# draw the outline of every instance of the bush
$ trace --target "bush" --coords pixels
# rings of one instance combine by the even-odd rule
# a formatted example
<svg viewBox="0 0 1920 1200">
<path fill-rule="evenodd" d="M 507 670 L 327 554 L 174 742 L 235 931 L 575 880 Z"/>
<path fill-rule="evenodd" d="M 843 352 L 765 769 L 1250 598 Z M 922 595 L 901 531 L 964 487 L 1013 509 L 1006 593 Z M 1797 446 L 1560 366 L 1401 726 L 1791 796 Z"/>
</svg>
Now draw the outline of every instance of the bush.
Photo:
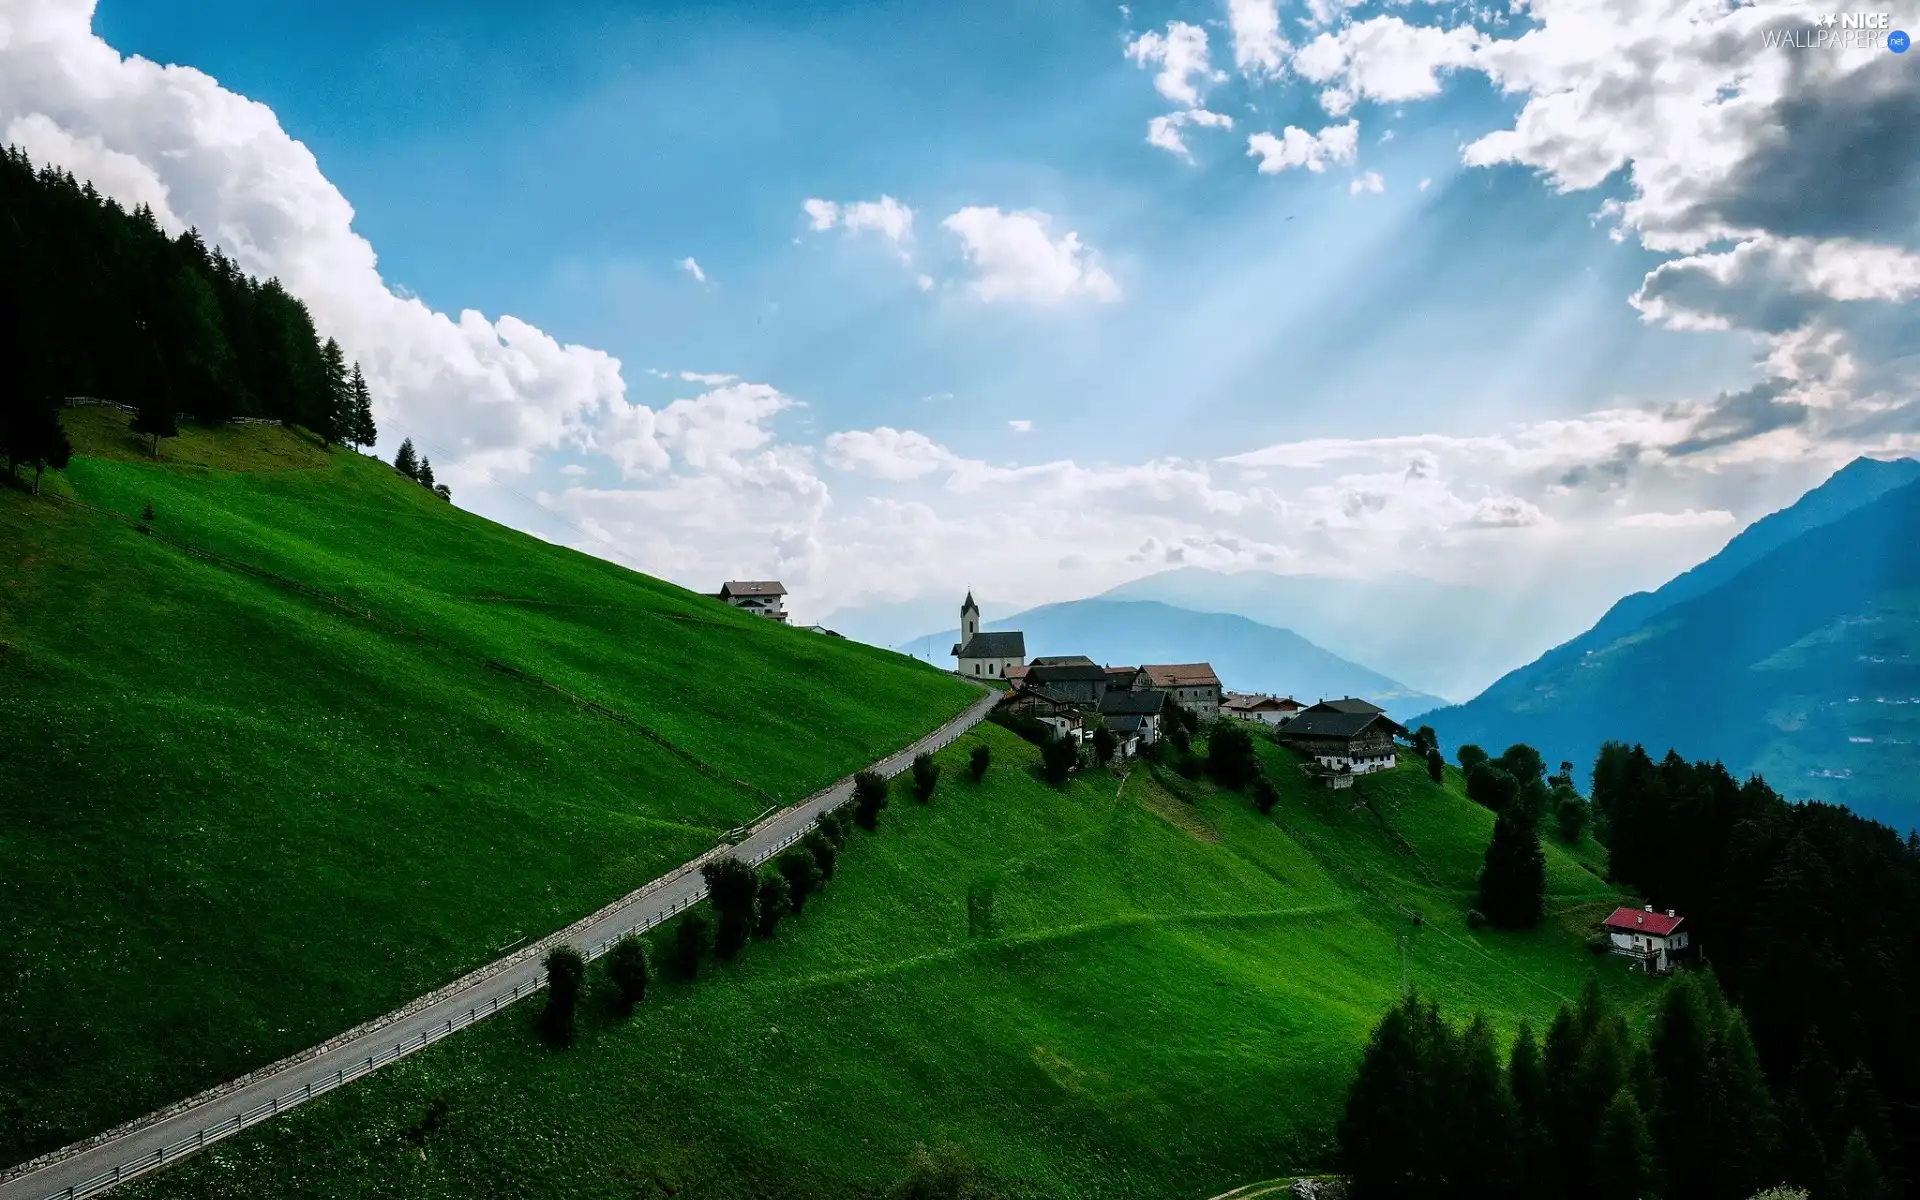
<svg viewBox="0 0 1920 1200">
<path fill-rule="evenodd" d="M 628 1012 L 644 1000 L 650 972 L 647 950 L 644 942 L 637 936 L 629 934 L 618 941 L 608 952 L 605 972 L 617 991 L 623 1009 Z"/>
<path fill-rule="evenodd" d="M 572 1042 L 575 1031 L 575 1014 L 585 975 L 585 960 L 572 946 L 561 945 L 550 950 L 543 961 L 547 982 L 546 1004 L 540 1019 L 542 1034 L 557 1045 Z"/>
<path fill-rule="evenodd" d="M 811 851 L 804 846 L 787 850 L 776 863 L 776 869 L 788 886 L 788 900 L 791 912 L 797 916 L 803 911 L 806 897 L 819 889 L 824 881 L 824 876 Z"/>
<path fill-rule="evenodd" d="M 817 831 L 809 834 L 801 843 L 812 856 L 823 881 L 832 879 L 835 872 L 838 851 L 835 842 Z"/>
<path fill-rule="evenodd" d="M 1463 771 L 1469 773 L 1477 766 L 1486 765 L 1489 761 L 1489 754 L 1476 744 L 1464 744 L 1456 749 L 1456 759 Z"/>
<path fill-rule="evenodd" d="M 923 752 L 915 757 L 912 764 L 913 789 L 916 800 L 923 804 L 930 802 L 936 788 L 940 769 L 930 754 Z"/>
<path fill-rule="evenodd" d="M 1118 736 L 1110 729 L 1104 726 L 1095 730 L 1092 741 L 1094 764 L 1103 766 L 1109 763 L 1118 749 Z"/>
<path fill-rule="evenodd" d="M 720 959 L 730 960 L 738 954 L 755 928 L 758 879 L 753 868 L 739 858 L 728 856 L 703 865 L 702 872 L 716 916 L 717 926 L 714 948 Z"/>
<path fill-rule="evenodd" d="M 1189 749 L 1181 749 L 1174 761 L 1174 769 L 1182 777 L 1189 780 L 1198 780 L 1205 772 L 1205 763 Z"/>
<path fill-rule="evenodd" d="M 1167 737 L 1178 755 L 1185 756 L 1191 752 L 1191 740 L 1190 735 L 1184 724 L 1175 720 L 1167 722 Z"/>
<path fill-rule="evenodd" d="M 850 835 L 852 820 L 852 811 L 850 802 L 835 807 L 821 814 L 817 822 L 817 827 L 821 835 L 836 849 L 843 848 Z"/>
<path fill-rule="evenodd" d="M 1444 778 L 1445 762 L 1438 749 L 1433 747 L 1426 753 L 1426 767 L 1431 781 L 1436 784 L 1443 784 Z"/>
<path fill-rule="evenodd" d="M 701 960 L 712 944 L 711 923 L 697 911 L 684 914 L 676 929 L 674 943 L 674 966 L 683 979 L 692 980 L 697 977 Z"/>
<path fill-rule="evenodd" d="M 1269 815 L 1277 805 L 1279 798 L 1278 792 L 1271 780 L 1263 773 L 1259 773 L 1254 776 L 1251 792 L 1256 808 L 1262 815 Z"/>
<path fill-rule="evenodd" d="M 767 873 L 759 878 L 756 908 L 757 918 L 756 933 L 763 938 L 773 937 L 780 919 L 792 910 L 790 886 L 783 875 L 778 873 Z"/>
<path fill-rule="evenodd" d="M 1589 952 L 1599 956 L 1609 953 L 1611 949 L 1611 940 L 1609 936 L 1603 933 L 1594 935 L 1588 939 L 1586 945 Z"/>
<path fill-rule="evenodd" d="M 1078 762 L 1078 746 L 1072 737 L 1057 737 L 1042 748 L 1042 769 L 1044 778 L 1051 784 L 1058 785 L 1065 783 Z"/>
<path fill-rule="evenodd" d="M 1588 805 L 1569 790 L 1561 792 L 1555 810 L 1556 821 L 1561 839 L 1569 844 L 1579 842 L 1588 823 L 1589 817 Z"/>
<path fill-rule="evenodd" d="M 1487 916 L 1480 910 L 1476 908 L 1468 910 L 1467 917 L 1468 927 L 1473 930 L 1481 930 L 1487 923 Z"/>
<path fill-rule="evenodd" d="M 876 830 L 880 813 L 889 803 L 887 780 L 872 771 L 862 771 L 855 777 L 854 800 L 854 819 L 857 824 L 870 831 Z"/>
<path fill-rule="evenodd" d="M 1243 788 L 1258 774 L 1259 768 L 1250 734 L 1241 722 L 1234 720 L 1222 720 L 1215 723 L 1209 736 L 1207 770 L 1221 786 L 1236 790 Z"/>
<path fill-rule="evenodd" d="M 969 770 L 972 778 L 976 783 L 982 780 L 989 767 L 991 759 L 990 747 L 982 743 L 972 748 L 969 757 Z"/>
<path fill-rule="evenodd" d="M 1044 747 L 1055 735 L 1054 729 L 1029 713 L 1010 713 L 997 709 L 989 716 L 990 720 L 1008 729 L 1033 745 Z"/>
<path fill-rule="evenodd" d="M 1485 763 L 1479 763 L 1467 769 L 1466 790 L 1469 798 L 1496 813 L 1503 813 L 1512 805 L 1520 790 L 1519 781 L 1504 769 Z"/>
</svg>

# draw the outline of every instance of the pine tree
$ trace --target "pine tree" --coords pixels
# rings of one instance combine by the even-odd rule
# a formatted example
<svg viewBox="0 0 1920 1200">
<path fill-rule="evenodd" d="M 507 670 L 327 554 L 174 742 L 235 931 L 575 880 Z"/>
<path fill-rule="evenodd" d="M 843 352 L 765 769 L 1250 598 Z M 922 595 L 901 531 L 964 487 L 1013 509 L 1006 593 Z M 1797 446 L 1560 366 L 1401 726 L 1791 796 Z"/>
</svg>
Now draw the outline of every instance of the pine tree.
<svg viewBox="0 0 1920 1200">
<path fill-rule="evenodd" d="M 1428 749 L 1425 758 L 1427 771 L 1432 782 L 1436 784 L 1444 783 L 1445 771 L 1445 760 L 1436 746 Z"/>
<path fill-rule="evenodd" d="M 327 445 L 349 440 L 355 421 L 354 398 L 343 352 L 336 339 L 328 338 L 321 350 L 323 401 L 316 415 L 317 422 L 315 431 Z"/>
<path fill-rule="evenodd" d="M 436 487 L 430 460 L 423 455 L 419 461 L 416 477 L 419 483 L 431 491 Z"/>
<path fill-rule="evenodd" d="M 1541 916 L 1545 882 L 1545 857 L 1533 828 L 1518 813 L 1503 813 L 1497 818 L 1479 881 L 1479 907 L 1497 927 L 1511 929 L 1527 928 L 1537 924 Z"/>
<path fill-rule="evenodd" d="M 1593 1156 L 1593 1194 L 1596 1200 L 1640 1200 L 1655 1195 L 1657 1172 L 1654 1147 L 1644 1116 L 1630 1091 L 1624 1088 L 1616 1093 L 1606 1108 L 1599 1125 Z"/>
<path fill-rule="evenodd" d="M 359 364 L 356 362 L 352 369 L 349 386 L 352 398 L 353 416 L 349 441 L 361 449 L 370 448 L 379 440 L 372 409 L 371 394 Z"/>
<path fill-rule="evenodd" d="M 1522 1196 L 1548 1196 L 1556 1194 L 1558 1177 L 1555 1146 L 1551 1132 L 1548 1083 L 1531 1025 L 1523 1020 L 1511 1048 L 1508 1067 L 1508 1084 L 1515 1103 L 1517 1135 L 1520 1147 L 1519 1191 Z"/>
<path fill-rule="evenodd" d="M 408 478 L 418 480 L 419 476 L 419 461 L 410 438 L 403 440 L 394 460 L 394 468 Z"/>
<path fill-rule="evenodd" d="M 179 436 L 177 418 L 170 395 L 161 392 L 152 395 L 140 404 L 131 426 L 132 432 L 150 437 L 150 453 L 157 458 L 159 439 Z"/>
<path fill-rule="evenodd" d="M 1890 1192 L 1883 1171 L 1864 1134 L 1856 1128 L 1848 1137 L 1828 1191 L 1833 1200 L 1890 1200 Z"/>
</svg>

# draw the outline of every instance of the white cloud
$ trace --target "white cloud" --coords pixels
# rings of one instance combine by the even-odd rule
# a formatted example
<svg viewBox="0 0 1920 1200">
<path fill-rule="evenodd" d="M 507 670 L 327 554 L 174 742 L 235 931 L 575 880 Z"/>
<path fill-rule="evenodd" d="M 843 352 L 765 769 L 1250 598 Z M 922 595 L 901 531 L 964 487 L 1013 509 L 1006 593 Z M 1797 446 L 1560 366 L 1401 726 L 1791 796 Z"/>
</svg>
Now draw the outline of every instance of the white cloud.
<svg viewBox="0 0 1920 1200">
<path fill-rule="evenodd" d="M 693 257 L 689 256 L 682 259 L 676 264 L 678 268 L 700 283 L 707 283 L 707 277 L 703 269 Z"/>
<path fill-rule="evenodd" d="M 878 200 L 841 203 L 815 198 L 804 200 L 802 209 L 809 219 L 811 231 L 822 232 L 838 227 L 850 234 L 875 233 L 885 240 L 904 261 L 911 257 L 914 210 L 889 195 L 883 194 Z"/>
<path fill-rule="evenodd" d="M 1614 522 L 1618 527 L 1640 529 L 1686 529 L 1702 527 L 1721 527 L 1736 524 L 1736 519 L 1730 511 L 1721 509 L 1700 511 L 1691 508 L 1678 512 L 1640 512 L 1623 517 Z"/>
<path fill-rule="evenodd" d="M 1281 32 L 1277 0 L 1228 0 L 1229 27 L 1231 31 L 1236 69 L 1249 78 L 1272 78 L 1281 74 L 1292 48 Z"/>
<path fill-rule="evenodd" d="M 916 277 L 916 285 L 922 292 L 932 290 L 935 285 L 935 280 L 930 276 L 925 274 L 921 274 Z"/>
<path fill-rule="evenodd" d="M 912 480 L 956 463 L 955 457 L 923 434 L 911 430 L 903 431 L 884 426 L 868 431 L 851 431 L 832 434 L 824 441 L 825 455 L 829 464 L 839 469 L 889 481 Z"/>
<path fill-rule="evenodd" d="M 591 473 L 590 468 L 578 463 L 568 463 L 559 468 L 560 474 L 570 477 L 581 477 Z"/>
<path fill-rule="evenodd" d="M 1317 135 L 1289 125 L 1278 138 L 1269 133 L 1256 133 L 1249 138 L 1247 155 L 1260 158 L 1258 169 L 1261 174 L 1272 174 L 1301 166 L 1314 173 L 1323 172 L 1329 163 L 1351 163 L 1357 152 L 1359 125 L 1355 120 L 1342 125 L 1325 127 Z"/>
<path fill-rule="evenodd" d="M 1012 430 L 1019 433 L 1027 433 L 1032 431 L 1034 424 L 1032 420 L 1028 419 L 1010 419 L 1007 423 Z"/>
<path fill-rule="evenodd" d="M 1226 79 L 1225 73 L 1214 71 L 1210 64 L 1207 33 L 1204 28 L 1179 21 L 1171 21 L 1164 32 L 1150 31 L 1142 34 L 1126 47 L 1127 57 L 1143 68 L 1156 63 L 1161 67 L 1154 80 L 1156 90 L 1167 99 L 1188 108 L 1201 108 L 1204 85 Z"/>
<path fill-rule="evenodd" d="M 1050 216 L 1039 211 L 1004 212 L 996 207 L 965 207 L 947 218 L 942 225 L 962 240 L 965 256 L 977 274 L 971 290 L 984 301 L 1023 300 L 1047 303 L 1083 296 L 1104 302 L 1118 301 L 1122 293 L 1118 285 L 1072 231 L 1054 239 L 1049 233 Z"/>
<path fill-rule="evenodd" d="M 1372 171 L 1367 171 L 1350 182 L 1349 188 L 1350 194 L 1356 195 L 1363 194 L 1377 194 L 1384 191 L 1384 181 L 1379 173 Z"/>
<path fill-rule="evenodd" d="M 1155 117 L 1150 120 L 1147 140 L 1149 144 L 1169 151 L 1190 162 L 1193 156 L 1180 131 L 1186 125 L 1214 128 L 1232 128 L 1232 119 L 1226 115 L 1202 109 L 1192 109 Z"/>
<path fill-rule="evenodd" d="M 72 170 L 124 204 L 147 203 L 171 232 L 192 224 L 254 276 L 276 277 L 306 302 L 322 335 L 337 337 L 368 374 L 381 427 L 432 446 L 439 475 L 459 489 L 490 470 L 526 470 L 539 450 L 559 444 L 588 417 L 625 395 L 617 360 L 595 349 L 565 345 L 510 315 L 491 320 L 476 312 L 439 313 L 382 280 L 373 248 L 353 230 L 353 208 L 322 173 L 311 151 L 285 133 L 271 109 L 225 89 L 203 71 L 123 57 L 91 32 L 92 5 L 75 0 L 8 0 L 0 38 L 0 134 L 37 158 Z"/>
<path fill-rule="evenodd" d="M 722 373 L 706 373 L 682 370 L 678 374 L 678 378 L 684 381 L 697 383 L 710 386 L 734 382 L 738 377 L 732 374 Z"/>
<path fill-rule="evenodd" d="M 1420 180 L 1418 186 L 1419 191 L 1424 192 L 1430 188 L 1433 180 L 1429 177 L 1425 177 Z"/>
<path fill-rule="evenodd" d="M 1476 50 L 1487 38 L 1470 24 L 1451 28 L 1412 25 L 1395 16 L 1379 16 L 1320 34 L 1300 50 L 1293 62 L 1294 70 L 1309 81 L 1334 85 L 1322 94 L 1323 107 L 1333 116 L 1345 115 L 1355 101 L 1397 102 L 1427 98 L 1439 94 L 1443 72 L 1474 64 Z"/>
</svg>

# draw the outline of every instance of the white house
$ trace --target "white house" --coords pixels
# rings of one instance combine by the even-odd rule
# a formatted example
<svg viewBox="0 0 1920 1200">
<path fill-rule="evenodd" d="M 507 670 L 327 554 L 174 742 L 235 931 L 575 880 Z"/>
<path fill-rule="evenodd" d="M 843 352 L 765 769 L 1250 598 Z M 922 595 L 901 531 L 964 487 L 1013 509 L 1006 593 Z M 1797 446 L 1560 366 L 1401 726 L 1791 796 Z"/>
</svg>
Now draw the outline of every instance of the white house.
<svg viewBox="0 0 1920 1200">
<path fill-rule="evenodd" d="M 1026 663 L 1023 633 L 1017 631 L 984 633 L 979 631 L 980 611 L 969 590 L 961 609 L 960 639 L 950 652 L 958 661 L 957 672 L 970 677 L 1005 679 L 1008 669 L 1025 667 Z"/>
<path fill-rule="evenodd" d="M 732 606 L 765 618 L 785 624 L 788 619 L 783 599 L 787 592 L 779 581 L 727 581 L 715 597 Z"/>
<path fill-rule="evenodd" d="M 1681 927 L 1685 919 L 1671 909 L 1659 913 L 1650 905 L 1641 910 L 1621 906 L 1603 922 L 1609 938 L 1611 953 L 1635 960 L 1649 972 L 1664 973 L 1672 969 L 1676 957 L 1688 950 L 1690 943 L 1689 932 Z"/>
<path fill-rule="evenodd" d="M 1222 702 L 1221 711 L 1226 715 L 1259 722 L 1271 726 L 1279 726 L 1291 720 L 1302 711 L 1303 706 L 1293 699 L 1276 697 L 1271 695 L 1228 692 Z"/>
</svg>

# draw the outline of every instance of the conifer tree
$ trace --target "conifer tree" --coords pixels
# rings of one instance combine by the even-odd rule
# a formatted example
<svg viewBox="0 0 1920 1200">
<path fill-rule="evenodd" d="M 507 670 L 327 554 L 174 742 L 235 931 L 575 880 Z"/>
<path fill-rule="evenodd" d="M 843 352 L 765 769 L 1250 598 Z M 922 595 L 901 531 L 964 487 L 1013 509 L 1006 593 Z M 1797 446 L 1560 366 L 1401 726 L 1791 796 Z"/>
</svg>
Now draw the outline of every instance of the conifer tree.
<svg viewBox="0 0 1920 1200">
<path fill-rule="evenodd" d="M 371 393 L 358 362 L 353 365 L 349 384 L 353 411 L 350 441 L 361 449 L 371 448 L 379 439 L 372 408 Z"/>
<path fill-rule="evenodd" d="M 355 401 L 343 351 L 335 339 L 328 338 L 322 348 L 321 359 L 323 398 L 317 416 L 316 432 L 326 444 L 349 441 L 355 424 Z"/>
<path fill-rule="evenodd" d="M 150 437 L 150 453 L 157 458 L 159 439 L 179 436 L 177 418 L 170 395 L 160 392 L 148 396 L 139 406 L 131 426 L 132 432 Z"/>
<path fill-rule="evenodd" d="M 1605 1108 L 1594 1144 L 1592 1193 L 1595 1200 L 1643 1200 L 1656 1195 L 1657 1170 L 1653 1143 L 1642 1112 L 1630 1091 L 1622 1087 Z"/>
<path fill-rule="evenodd" d="M 1828 1192 L 1836 1200 L 1890 1200 L 1891 1194 L 1883 1171 L 1864 1134 L 1856 1128 L 1847 1139 Z"/>
<path fill-rule="evenodd" d="M 1430 747 L 1426 753 L 1425 760 L 1427 771 L 1432 782 L 1436 784 L 1443 784 L 1445 775 L 1445 761 L 1437 747 Z"/>
<path fill-rule="evenodd" d="M 1497 818 L 1479 881 L 1479 907 L 1497 927 L 1509 929 L 1528 928 L 1538 923 L 1542 910 L 1545 881 L 1545 857 L 1533 828 L 1518 813 L 1504 812 Z"/>
<path fill-rule="evenodd" d="M 989 746 L 982 744 L 972 748 L 969 755 L 969 769 L 971 777 L 976 783 L 981 781 L 989 768 L 991 760 L 991 751 Z"/>
<path fill-rule="evenodd" d="M 419 483 L 430 490 L 436 487 L 430 460 L 423 455 L 419 461 L 416 477 Z"/>
<path fill-rule="evenodd" d="M 419 476 L 419 461 L 410 438 L 405 438 L 398 450 L 394 462 L 395 469 L 408 478 L 418 480 Z"/>
</svg>

